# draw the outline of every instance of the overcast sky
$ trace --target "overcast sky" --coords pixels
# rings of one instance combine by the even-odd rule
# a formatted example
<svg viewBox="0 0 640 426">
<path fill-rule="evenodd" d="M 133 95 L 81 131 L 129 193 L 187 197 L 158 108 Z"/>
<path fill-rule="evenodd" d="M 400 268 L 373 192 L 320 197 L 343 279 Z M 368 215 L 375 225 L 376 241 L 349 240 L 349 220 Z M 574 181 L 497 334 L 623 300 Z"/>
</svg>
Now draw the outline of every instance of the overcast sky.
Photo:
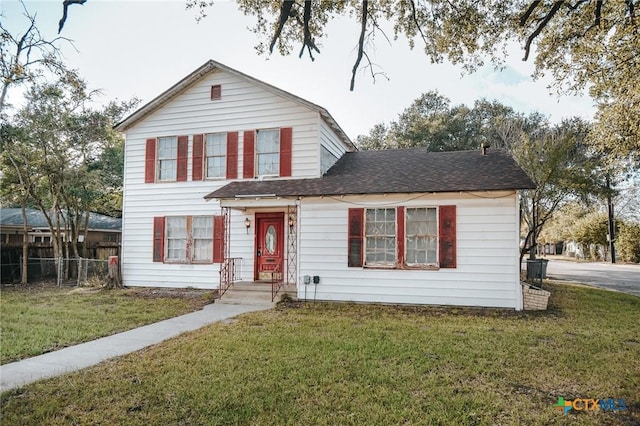
<svg viewBox="0 0 640 426">
<path fill-rule="evenodd" d="M 575 115 L 591 120 L 594 110 L 590 97 L 559 97 L 548 93 L 549 80 L 535 81 L 531 80 L 532 63 L 521 61 L 522 52 L 515 45 L 506 67 L 501 73 L 488 66 L 473 74 L 461 76 L 461 68 L 447 64 L 432 65 L 416 41 L 416 49 L 411 51 L 403 38 L 393 41 L 391 45 L 382 37 L 376 38 L 376 49 L 370 51 L 372 59 L 389 78 L 378 77 L 375 83 L 367 73 L 359 73 L 354 92 L 348 91 L 359 28 L 356 20 L 344 19 L 331 23 L 314 62 L 306 56 L 298 59 L 297 52 L 290 56 L 259 56 L 254 49 L 259 40 L 248 28 L 253 27 L 256 19 L 242 15 L 234 3 L 217 0 L 203 21 L 196 23 L 196 11 L 185 9 L 185 1 L 115 1 L 88 0 L 84 6 L 72 5 L 62 36 L 74 40 L 75 50 L 67 44 L 61 44 L 69 67 L 77 68 L 92 89 L 102 89 L 104 102 L 117 98 L 123 100 L 136 96 L 146 103 L 210 59 L 217 61 L 325 107 L 353 140 L 360 134 L 366 134 L 374 124 L 392 121 L 421 94 L 434 89 L 456 104 L 464 103 L 470 106 L 480 98 L 495 99 L 521 112 L 540 111 L 554 122 Z M 37 24 L 45 38 L 54 38 L 62 11 L 62 0 L 25 1 L 28 11 L 37 13 Z M 3 24 L 15 34 L 27 28 L 22 6 L 17 0 L 0 0 Z"/>
</svg>

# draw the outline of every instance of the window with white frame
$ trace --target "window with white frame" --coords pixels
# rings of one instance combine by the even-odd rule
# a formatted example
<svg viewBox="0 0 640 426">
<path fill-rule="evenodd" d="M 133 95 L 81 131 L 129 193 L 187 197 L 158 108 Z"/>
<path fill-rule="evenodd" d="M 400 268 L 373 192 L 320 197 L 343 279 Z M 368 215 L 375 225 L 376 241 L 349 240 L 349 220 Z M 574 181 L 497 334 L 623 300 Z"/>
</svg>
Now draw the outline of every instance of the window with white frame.
<svg viewBox="0 0 640 426">
<path fill-rule="evenodd" d="M 176 181 L 177 175 L 177 160 L 178 138 L 174 136 L 172 137 L 162 137 L 158 138 L 157 160 L 158 170 L 158 181 Z"/>
<path fill-rule="evenodd" d="M 206 178 L 224 178 L 226 175 L 227 133 L 217 133 L 215 134 L 206 134 L 206 158 L 205 162 L 206 166 Z"/>
<path fill-rule="evenodd" d="M 258 176 L 273 175 L 279 175 L 280 171 L 280 132 L 278 128 L 273 130 L 257 130 L 256 157 L 256 170 Z"/>
<path fill-rule="evenodd" d="M 365 230 L 364 234 L 365 240 L 365 265 L 388 266 L 395 266 L 397 254 L 396 245 L 396 208 L 381 208 L 379 209 L 366 209 L 365 216 Z"/>
<path fill-rule="evenodd" d="M 408 266 L 418 266 L 437 265 L 438 261 L 437 253 L 438 239 L 437 209 L 433 207 L 431 208 L 406 208 L 405 221 L 405 246 L 406 256 L 405 261 Z"/>
<path fill-rule="evenodd" d="M 213 219 L 209 216 L 197 216 L 192 218 L 192 231 L 193 245 L 191 257 L 193 261 L 211 261 L 213 249 Z"/>
<path fill-rule="evenodd" d="M 166 254 L 165 259 L 168 261 L 177 261 L 184 262 L 187 258 L 187 217 L 166 217 Z"/>
<path fill-rule="evenodd" d="M 214 225 L 212 216 L 170 216 L 165 218 L 165 255 L 164 260 L 168 262 L 181 262 L 185 263 L 196 262 L 211 262 L 213 257 L 213 227 Z"/>
</svg>

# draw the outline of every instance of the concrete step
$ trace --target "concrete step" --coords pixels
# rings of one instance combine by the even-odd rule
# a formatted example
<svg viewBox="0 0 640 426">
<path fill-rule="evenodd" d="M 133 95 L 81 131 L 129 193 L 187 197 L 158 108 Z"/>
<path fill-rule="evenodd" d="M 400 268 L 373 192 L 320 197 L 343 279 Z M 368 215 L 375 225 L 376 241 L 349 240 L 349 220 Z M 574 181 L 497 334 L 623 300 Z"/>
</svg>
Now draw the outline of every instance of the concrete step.
<svg viewBox="0 0 640 426">
<path fill-rule="evenodd" d="M 274 302 L 271 301 L 271 284 L 258 282 L 238 282 L 232 284 L 216 303 L 235 304 L 257 304 L 255 305 L 270 304 L 279 301 L 281 297 L 285 294 L 295 298 L 297 294 L 295 285 L 283 285 L 278 292 Z"/>
</svg>

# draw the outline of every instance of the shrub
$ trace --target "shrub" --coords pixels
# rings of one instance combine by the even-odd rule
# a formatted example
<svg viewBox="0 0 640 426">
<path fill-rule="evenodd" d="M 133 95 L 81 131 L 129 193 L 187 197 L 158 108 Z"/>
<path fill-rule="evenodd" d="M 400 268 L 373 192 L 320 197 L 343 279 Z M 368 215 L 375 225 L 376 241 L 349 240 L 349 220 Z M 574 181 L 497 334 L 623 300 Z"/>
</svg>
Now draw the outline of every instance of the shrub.
<svg viewBox="0 0 640 426">
<path fill-rule="evenodd" d="M 640 224 L 637 223 L 621 222 L 619 228 L 616 240 L 617 257 L 622 261 L 629 262 L 640 263 Z"/>
</svg>

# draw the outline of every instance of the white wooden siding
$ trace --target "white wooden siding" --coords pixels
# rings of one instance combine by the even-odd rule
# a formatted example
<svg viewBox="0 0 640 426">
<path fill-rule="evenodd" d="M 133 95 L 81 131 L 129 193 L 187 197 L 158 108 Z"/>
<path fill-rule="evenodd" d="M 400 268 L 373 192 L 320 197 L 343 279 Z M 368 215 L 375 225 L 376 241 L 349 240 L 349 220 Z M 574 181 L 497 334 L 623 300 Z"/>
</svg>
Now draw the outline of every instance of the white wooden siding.
<svg viewBox="0 0 640 426">
<path fill-rule="evenodd" d="M 515 266 L 518 261 L 518 247 L 514 235 L 518 228 L 516 195 L 492 199 L 484 192 L 480 198 L 464 194 L 428 195 L 416 200 L 415 196 L 363 197 L 347 197 L 337 200 L 303 200 L 300 215 L 302 230 L 299 251 L 298 275 L 320 276 L 320 282 L 317 286 L 300 284 L 298 294 L 301 298 L 315 298 L 319 300 L 475 306 L 506 307 L 519 309 L 519 279 Z M 347 268 L 347 216 L 349 207 L 401 206 L 414 207 L 427 207 L 453 204 L 457 206 L 457 268 L 433 271 L 360 268 Z"/>
<path fill-rule="evenodd" d="M 125 171 L 123 207 L 122 254 L 122 271 L 124 285 L 136 286 L 217 288 L 219 281 L 219 265 L 164 264 L 152 261 L 152 243 L 153 217 L 179 215 L 220 215 L 220 208 L 216 201 L 205 202 L 203 196 L 226 184 L 226 180 L 191 181 L 193 134 L 238 131 L 238 177 L 243 178 L 243 131 L 269 128 L 292 127 L 292 178 L 318 177 L 319 173 L 319 116 L 318 112 L 265 90 L 237 76 L 221 71 L 215 71 L 204 77 L 166 104 L 127 130 L 125 148 Z M 144 183 L 146 139 L 172 135 L 189 135 L 187 182 Z M 244 219 L 231 218 L 234 237 L 231 256 L 243 258 L 243 273 L 250 280 L 253 268 L 253 235 L 247 236 L 243 223 Z M 217 84 L 222 86 L 222 99 L 210 101 L 210 87 Z"/>
<path fill-rule="evenodd" d="M 321 146 L 326 149 L 338 159 L 347 151 L 344 145 L 333 130 L 326 124 L 322 118 L 320 118 L 319 123 L 320 146 L 318 146 L 318 156 L 319 170 L 322 170 L 321 157 Z M 329 165 L 328 169 L 332 165 Z"/>
</svg>

